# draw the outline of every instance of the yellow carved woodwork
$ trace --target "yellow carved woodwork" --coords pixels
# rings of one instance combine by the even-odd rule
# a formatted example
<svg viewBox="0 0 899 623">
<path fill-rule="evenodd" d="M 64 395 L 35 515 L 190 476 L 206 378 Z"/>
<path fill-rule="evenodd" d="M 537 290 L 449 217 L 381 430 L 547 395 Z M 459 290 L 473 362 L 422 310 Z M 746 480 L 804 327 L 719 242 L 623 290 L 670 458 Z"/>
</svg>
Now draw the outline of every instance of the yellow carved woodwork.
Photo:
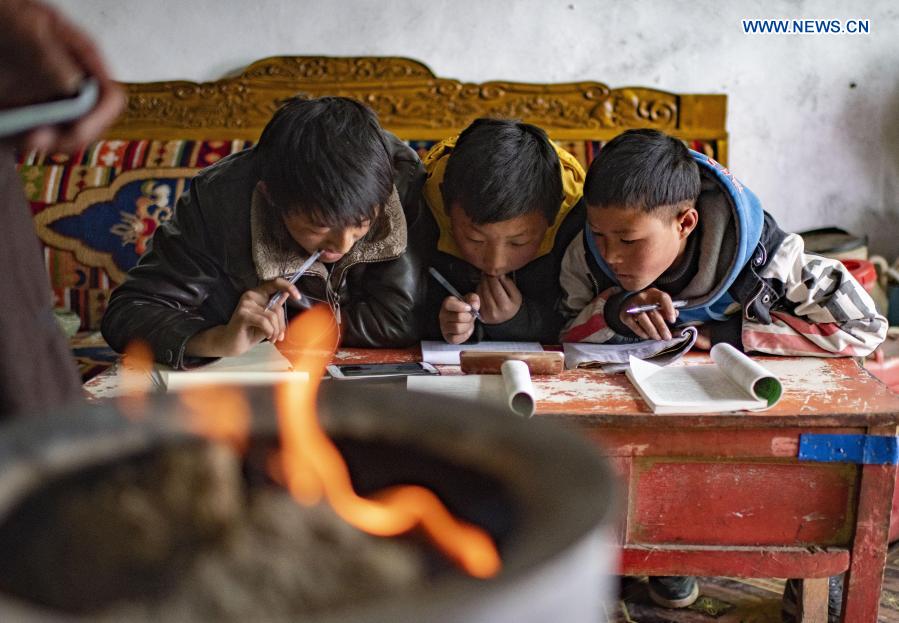
<svg viewBox="0 0 899 623">
<path fill-rule="evenodd" d="M 655 128 L 685 139 L 716 141 L 719 161 L 726 162 L 725 95 L 703 94 L 678 94 L 642 87 L 613 88 L 598 82 L 535 84 L 494 81 L 478 84 L 437 77 L 426 65 L 410 59 L 394 57 L 270 57 L 254 63 L 237 75 L 212 82 L 198 83 L 182 81 L 124 84 L 129 97 L 126 112 L 108 134 L 109 138 L 136 139 L 233 139 L 256 140 L 279 102 L 296 94 L 349 96 L 365 102 L 377 112 L 383 126 L 403 139 L 438 140 L 458 132 L 476 118 L 485 116 L 517 118 L 542 127 L 557 141 L 589 140 L 606 141 L 628 128 Z"/>
</svg>

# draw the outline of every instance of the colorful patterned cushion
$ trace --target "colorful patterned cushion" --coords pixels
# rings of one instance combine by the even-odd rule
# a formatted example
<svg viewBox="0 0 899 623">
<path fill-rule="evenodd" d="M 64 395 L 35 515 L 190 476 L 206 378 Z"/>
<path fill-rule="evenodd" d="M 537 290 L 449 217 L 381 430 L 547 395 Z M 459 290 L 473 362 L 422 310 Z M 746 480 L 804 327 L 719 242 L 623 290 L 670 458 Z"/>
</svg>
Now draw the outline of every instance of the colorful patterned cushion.
<svg viewBox="0 0 899 623">
<path fill-rule="evenodd" d="M 119 355 L 106 344 L 99 332 L 78 333 L 69 340 L 76 366 L 81 376 L 81 381 L 85 382 L 108 369 L 117 362 Z"/>
<path fill-rule="evenodd" d="M 82 330 L 97 330 L 111 289 L 123 280 L 126 273 L 136 262 L 156 228 L 171 216 L 176 199 L 189 185 L 190 179 L 202 168 L 231 153 L 242 150 L 251 143 L 244 141 L 100 141 L 71 156 L 31 154 L 20 161 L 19 170 L 33 213 L 37 235 L 43 244 L 46 263 L 57 305 L 75 311 L 82 318 Z"/>
<path fill-rule="evenodd" d="M 156 228 L 170 217 L 178 196 L 188 188 L 191 178 L 202 168 L 251 145 L 248 141 L 188 141 L 111 140 L 96 142 L 83 151 L 70 156 L 29 154 L 20 160 L 19 171 L 33 212 L 37 235 L 43 244 L 45 260 L 57 305 L 80 314 L 82 330 L 97 330 L 111 290 L 121 282 L 142 253 Z M 566 141 L 559 144 L 571 152 L 587 167 L 602 145 L 594 141 Z M 689 146 L 714 158 L 718 157 L 715 142 L 689 141 Z M 408 143 L 423 156 L 435 141 L 412 141 Z"/>
</svg>

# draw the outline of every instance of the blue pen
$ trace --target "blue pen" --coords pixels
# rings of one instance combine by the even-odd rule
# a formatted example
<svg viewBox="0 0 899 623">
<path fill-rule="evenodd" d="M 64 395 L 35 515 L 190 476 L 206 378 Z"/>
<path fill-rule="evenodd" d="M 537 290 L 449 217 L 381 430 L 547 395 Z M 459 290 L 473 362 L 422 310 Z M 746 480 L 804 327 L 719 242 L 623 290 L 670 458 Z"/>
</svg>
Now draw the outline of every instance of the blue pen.
<svg viewBox="0 0 899 623">
<path fill-rule="evenodd" d="M 316 250 L 302 264 L 297 271 L 293 274 L 289 280 L 290 284 L 295 284 L 299 279 L 312 265 L 319 257 L 323 252 L 320 250 Z M 266 311 L 272 309 L 281 297 L 282 293 L 279 291 L 272 296 L 265 308 Z"/>
<path fill-rule="evenodd" d="M 457 298 L 462 302 L 467 303 L 461 294 L 433 267 L 429 267 L 429 273 L 453 296 Z M 478 311 L 471 307 L 471 312 L 477 320 L 483 322 Z"/>
</svg>

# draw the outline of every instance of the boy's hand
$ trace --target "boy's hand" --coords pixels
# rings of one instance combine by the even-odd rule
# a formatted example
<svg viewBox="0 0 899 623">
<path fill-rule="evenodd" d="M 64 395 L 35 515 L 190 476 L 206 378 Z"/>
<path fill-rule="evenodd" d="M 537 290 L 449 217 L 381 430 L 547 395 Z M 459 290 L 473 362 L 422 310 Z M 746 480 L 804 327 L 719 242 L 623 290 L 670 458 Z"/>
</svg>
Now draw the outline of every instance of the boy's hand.
<svg viewBox="0 0 899 623">
<path fill-rule="evenodd" d="M 506 275 L 495 277 L 483 275 L 476 291 L 482 302 L 480 310 L 482 321 L 488 324 L 498 324 L 506 321 L 517 315 L 522 303 L 522 295 L 513 280 Z"/>
<path fill-rule="evenodd" d="M 620 321 L 642 339 L 657 340 L 669 340 L 672 336 L 668 324 L 674 324 L 679 312 L 674 308 L 669 294 L 654 288 L 649 288 L 627 298 L 625 303 L 620 312 Z M 634 314 L 628 314 L 626 310 L 633 307 L 658 304 L 660 309 Z"/>
<path fill-rule="evenodd" d="M 465 296 L 465 301 L 460 301 L 456 296 L 450 296 L 444 299 L 439 315 L 440 329 L 446 343 L 457 344 L 465 342 L 473 333 L 475 326 L 475 318 L 471 310 L 479 310 L 481 303 L 477 294 L 470 293 Z"/>
<path fill-rule="evenodd" d="M 74 93 L 83 79 L 89 76 L 96 78 L 100 88 L 99 100 L 94 108 L 79 119 L 67 124 L 41 127 L 15 138 L 21 150 L 73 151 L 99 136 L 105 128 L 113 122 L 125 105 L 124 91 L 110 77 L 101 54 L 88 36 L 53 8 L 38 2 L 23 0 L 6 0 L 0 3 L 0 22 L 3 26 L 3 40 L 0 44 L 0 108 L 9 108 L 46 101 Z"/>
<path fill-rule="evenodd" d="M 241 297 L 228 323 L 208 330 L 194 336 L 187 344 L 186 353 L 190 355 L 211 357 L 234 356 L 242 354 L 264 339 L 274 342 L 284 340 L 286 325 L 284 304 L 289 296 L 299 300 L 301 296 L 297 288 L 283 277 L 262 283 L 256 288 L 246 291 Z M 271 296 L 280 292 L 280 299 L 269 311 L 265 309 Z"/>
</svg>

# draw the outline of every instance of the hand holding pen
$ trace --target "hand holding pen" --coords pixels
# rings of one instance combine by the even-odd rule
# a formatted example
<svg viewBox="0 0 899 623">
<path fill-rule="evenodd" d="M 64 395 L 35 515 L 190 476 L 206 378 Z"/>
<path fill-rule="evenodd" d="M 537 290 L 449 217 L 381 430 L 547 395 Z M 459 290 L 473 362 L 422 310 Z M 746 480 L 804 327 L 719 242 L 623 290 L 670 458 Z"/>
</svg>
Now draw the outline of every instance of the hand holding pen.
<svg viewBox="0 0 899 623">
<path fill-rule="evenodd" d="M 455 287 L 450 284 L 434 267 L 429 267 L 429 272 L 440 285 L 451 295 L 455 297 L 464 303 L 468 303 L 466 300 Z M 470 313 L 478 320 L 483 322 L 478 310 L 469 305 L 471 309 Z"/>
<path fill-rule="evenodd" d="M 313 260 L 305 262 L 301 268 L 288 279 L 281 277 L 260 283 L 257 287 L 246 291 L 242 294 L 228 322 L 199 332 L 190 338 L 185 348 L 185 353 L 192 356 L 205 357 L 224 357 L 241 355 L 264 339 L 274 342 L 282 341 L 285 337 L 287 322 L 283 303 L 289 295 L 299 299 L 301 295 L 294 282 L 313 264 Z"/>
<path fill-rule="evenodd" d="M 649 304 L 630 307 L 625 310 L 627 314 L 637 314 L 660 309 L 661 305 L 657 303 Z M 672 302 L 672 307 L 676 309 L 684 307 L 689 303 L 685 300 L 676 300 Z"/>
<path fill-rule="evenodd" d="M 314 263 L 318 259 L 322 253 L 322 250 L 317 250 L 305 260 L 294 274 L 288 280 L 290 284 L 295 285 L 300 278 Z M 266 312 L 270 310 L 283 298 L 286 300 L 285 292 L 279 291 L 271 296 L 265 308 Z"/>
<path fill-rule="evenodd" d="M 670 340 L 672 336 L 669 326 L 676 321 L 678 314 L 677 309 L 686 306 L 688 302 L 681 300 L 673 301 L 668 294 L 655 288 L 648 288 L 627 298 L 625 305 L 619 315 L 620 321 L 639 337 L 645 340 Z"/>
<path fill-rule="evenodd" d="M 472 293 L 464 297 L 437 271 L 433 268 L 429 268 L 429 272 L 439 284 L 452 295 L 442 302 L 439 314 L 439 320 L 441 333 L 445 341 L 452 344 L 458 344 L 466 341 L 473 333 L 476 325 L 475 320 L 482 320 L 477 307 L 480 303 L 478 296 Z"/>
</svg>

